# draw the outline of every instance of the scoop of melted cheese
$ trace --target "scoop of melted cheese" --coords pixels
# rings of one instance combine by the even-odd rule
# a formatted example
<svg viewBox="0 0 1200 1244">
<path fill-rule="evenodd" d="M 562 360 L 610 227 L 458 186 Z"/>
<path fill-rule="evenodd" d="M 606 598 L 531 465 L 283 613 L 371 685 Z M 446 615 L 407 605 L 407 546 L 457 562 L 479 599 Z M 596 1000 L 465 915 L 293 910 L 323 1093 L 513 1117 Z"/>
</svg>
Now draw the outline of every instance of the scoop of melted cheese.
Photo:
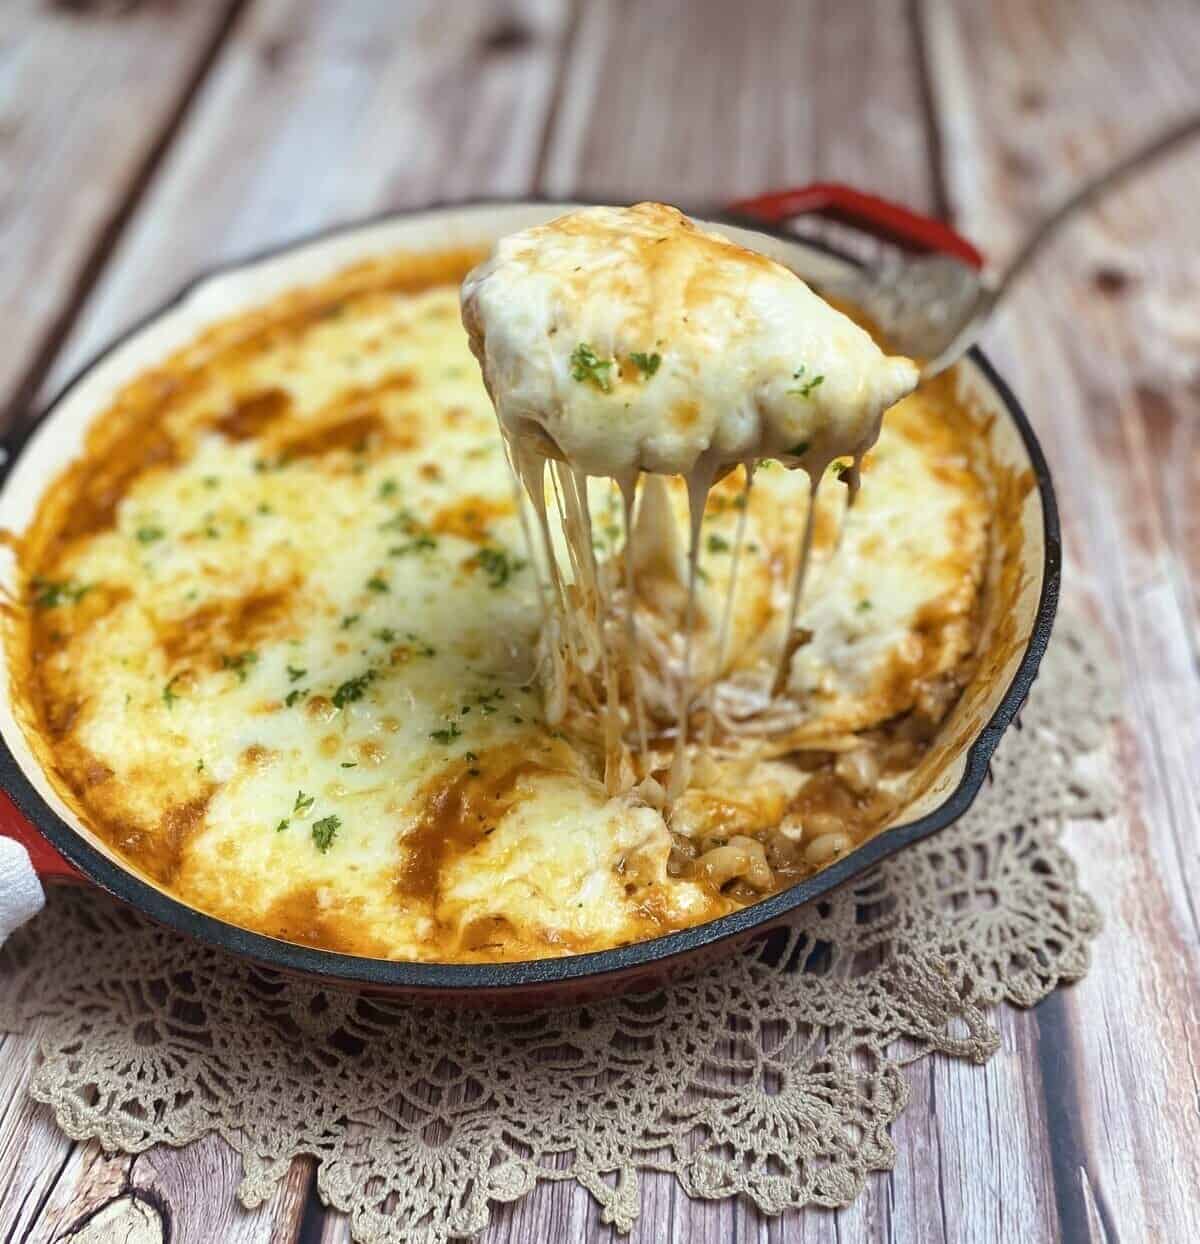
<svg viewBox="0 0 1200 1244">
<path fill-rule="evenodd" d="M 463 317 L 502 425 L 518 440 L 526 439 L 588 474 L 628 478 L 636 469 L 689 476 L 703 459 L 716 468 L 766 456 L 822 467 L 839 454 L 861 454 L 875 441 L 882 412 L 914 389 L 918 370 L 908 359 L 885 356 L 865 331 L 821 299 L 787 268 L 695 225 L 675 208 L 645 202 L 630 208 L 591 207 L 502 239 L 491 258 L 468 276 L 463 286 Z"/>
<path fill-rule="evenodd" d="M 541 612 L 496 423 L 458 318 L 457 284 L 477 255 L 416 266 L 409 256 L 294 297 L 221 327 L 138 381 L 98 418 L 84 457 L 48 494 L 20 552 L 28 596 L 6 633 L 35 748 L 86 824 L 133 867 L 190 903 L 237 924 L 298 942 L 371 956 L 449 961 L 528 958 L 608 947 L 721 915 L 745 900 L 667 870 L 673 839 L 661 813 L 634 797 L 606 798 L 597 755 L 550 728 L 531 684 Z M 896 408 L 864 469 L 869 479 L 844 540 L 842 563 L 821 581 L 814 644 L 798 656 L 797 674 L 819 688 L 805 726 L 817 740 L 880 722 L 912 707 L 923 666 L 895 664 L 917 643 L 935 671 L 952 668 L 970 646 L 956 619 L 929 610 L 948 598 L 972 608 L 986 550 L 986 495 L 970 468 L 971 431 L 922 392 Z M 738 624 L 738 645 L 751 647 L 775 592 L 773 566 L 803 520 L 804 490 L 795 472 L 764 470 L 751 502 L 745 572 L 752 589 Z M 775 823 L 805 772 L 782 764 L 792 785 L 747 772 L 704 804 L 705 823 L 734 834 Z M 719 590 L 736 518 L 734 476 L 714 490 L 704 528 L 702 568 Z M 599 558 L 619 545 L 620 499 L 596 486 L 590 499 Z"/>
</svg>

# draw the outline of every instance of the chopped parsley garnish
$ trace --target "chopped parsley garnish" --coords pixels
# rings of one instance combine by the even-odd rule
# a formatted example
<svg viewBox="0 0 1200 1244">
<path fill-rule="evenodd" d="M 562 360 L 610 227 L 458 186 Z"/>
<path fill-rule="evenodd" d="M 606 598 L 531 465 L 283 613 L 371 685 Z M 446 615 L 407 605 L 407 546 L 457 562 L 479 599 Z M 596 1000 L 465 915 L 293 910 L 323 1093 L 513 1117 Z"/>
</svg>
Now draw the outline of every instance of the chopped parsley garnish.
<svg viewBox="0 0 1200 1244">
<path fill-rule="evenodd" d="M 477 555 L 477 562 L 488 576 L 490 588 L 495 589 L 503 587 L 509 580 L 513 574 L 518 572 L 526 566 L 524 560 L 512 557 L 505 549 L 485 547 L 480 549 Z"/>
<path fill-rule="evenodd" d="M 357 764 L 354 762 L 342 762 L 340 766 L 343 769 L 352 769 L 357 767 Z"/>
<path fill-rule="evenodd" d="M 858 602 L 857 609 L 860 611 L 866 611 L 872 609 L 872 602 L 868 599 L 863 599 Z"/>
<path fill-rule="evenodd" d="M 290 823 L 290 819 L 285 817 L 280 820 L 275 828 L 275 832 L 281 832 L 287 829 Z"/>
<path fill-rule="evenodd" d="M 349 629 L 359 621 L 361 616 L 360 614 L 350 614 L 342 617 L 340 624 L 340 629 L 345 630 Z"/>
<path fill-rule="evenodd" d="M 36 608 L 56 608 L 64 603 L 77 604 L 90 589 L 90 585 L 79 585 L 70 580 L 52 581 L 41 578 L 34 578 L 31 583 L 35 593 L 33 603 Z"/>
<path fill-rule="evenodd" d="M 451 721 L 446 728 L 430 732 L 429 738 L 436 742 L 447 744 L 461 736 L 461 731 L 456 722 Z"/>
<path fill-rule="evenodd" d="M 406 639 L 415 646 L 418 654 L 424 657 L 432 657 L 436 655 L 435 648 L 411 632 L 406 633 Z"/>
<path fill-rule="evenodd" d="M 641 352 L 633 352 L 628 356 L 631 360 L 647 378 L 652 377 L 660 367 L 662 359 L 660 354 L 656 352 L 649 354 Z"/>
<path fill-rule="evenodd" d="M 293 809 L 293 814 L 301 815 L 310 810 L 315 801 L 315 796 L 307 795 L 301 790 L 298 790 Z"/>
<path fill-rule="evenodd" d="M 803 379 L 806 368 L 802 364 L 793 374 L 793 379 L 800 382 L 797 387 L 787 390 L 788 395 L 796 395 L 808 399 L 816 389 L 822 384 L 825 378 L 823 374 L 819 374 L 807 380 Z"/>
<path fill-rule="evenodd" d="M 422 533 L 404 544 L 390 547 L 387 554 L 392 557 L 398 557 L 420 552 L 432 550 L 438 546 L 435 538 L 427 533 Z"/>
<path fill-rule="evenodd" d="M 256 508 L 256 512 L 260 515 L 270 515 L 274 512 L 269 504 L 265 502 L 260 502 Z"/>
<path fill-rule="evenodd" d="M 367 670 L 363 674 L 342 683 L 335 691 L 332 698 L 333 705 L 341 710 L 347 704 L 361 699 L 365 693 L 368 686 L 377 676 L 375 670 Z"/>
<path fill-rule="evenodd" d="M 731 548 L 729 541 L 720 535 L 712 532 L 707 539 L 707 547 L 709 552 L 714 554 L 727 552 Z"/>
<path fill-rule="evenodd" d="M 390 531 L 400 531 L 406 534 L 414 534 L 422 529 L 422 525 L 408 509 L 402 507 L 389 519 L 379 524 L 379 530 Z"/>
<path fill-rule="evenodd" d="M 386 580 L 377 575 L 367 580 L 365 587 L 371 591 L 380 594 L 385 594 L 389 592 L 390 588 Z"/>
<path fill-rule="evenodd" d="M 497 712 L 496 702 L 504 699 L 504 690 L 497 688 L 489 692 L 482 693 L 477 697 L 476 702 L 485 716 L 489 716 Z"/>
<path fill-rule="evenodd" d="M 308 671 L 304 668 L 295 667 L 289 664 L 287 664 L 286 671 L 290 682 L 294 682 L 298 681 L 306 675 Z"/>
<path fill-rule="evenodd" d="M 383 627 L 372 632 L 372 637 L 389 644 L 395 642 L 398 634 L 391 628 Z"/>
<path fill-rule="evenodd" d="M 810 443 L 806 441 L 801 441 L 796 444 L 786 451 L 789 456 L 798 457 L 806 453 L 810 447 Z"/>
<path fill-rule="evenodd" d="M 336 815 L 331 815 L 313 823 L 311 832 L 313 840 L 317 848 L 321 853 L 325 853 L 332 844 L 337 832 L 341 825 L 340 818 Z"/>
<path fill-rule="evenodd" d="M 288 693 L 285 699 L 286 706 L 291 707 L 304 696 L 307 695 L 307 690 L 297 688 Z"/>
<path fill-rule="evenodd" d="M 248 676 L 249 669 L 258 662 L 258 653 L 252 650 L 248 650 L 235 656 L 223 655 L 221 659 L 221 668 L 230 670 L 236 673 L 240 682 L 245 682 Z"/>
<path fill-rule="evenodd" d="M 143 544 L 148 544 L 163 538 L 165 534 L 164 528 L 158 526 L 148 525 L 139 528 L 136 533 L 136 539 Z"/>
<path fill-rule="evenodd" d="M 210 539 L 220 539 L 220 532 L 216 527 L 210 524 L 204 528 L 204 535 Z"/>
<path fill-rule="evenodd" d="M 219 477 L 214 475 L 210 475 L 203 477 L 203 483 L 206 488 L 215 489 L 219 483 Z"/>
<path fill-rule="evenodd" d="M 196 769 L 197 772 L 203 772 L 205 768 L 205 762 L 203 759 L 197 760 Z"/>
<path fill-rule="evenodd" d="M 385 499 L 395 495 L 398 490 L 398 483 L 393 479 L 387 479 L 381 482 L 378 491 L 378 495 L 379 499 Z"/>
<path fill-rule="evenodd" d="M 175 684 L 184 676 L 181 672 L 173 676 L 168 681 L 163 688 L 162 697 L 164 703 L 169 709 L 180 698 L 174 691 Z"/>
<path fill-rule="evenodd" d="M 613 365 L 613 360 L 601 360 L 595 353 L 591 346 L 586 343 L 580 342 L 570 356 L 573 380 L 591 383 L 605 393 L 611 392 L 612 385 L 609 373 Z"/>
</svg>

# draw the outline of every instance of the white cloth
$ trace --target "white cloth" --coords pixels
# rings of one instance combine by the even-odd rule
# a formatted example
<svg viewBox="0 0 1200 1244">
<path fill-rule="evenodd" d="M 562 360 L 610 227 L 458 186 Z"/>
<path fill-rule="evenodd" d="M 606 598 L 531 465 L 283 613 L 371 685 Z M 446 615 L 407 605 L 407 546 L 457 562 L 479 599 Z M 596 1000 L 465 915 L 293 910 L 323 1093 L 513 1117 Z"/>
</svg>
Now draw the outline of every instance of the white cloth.
<svg viewBox="0 0 1200 1244">
<path fill-rule="evenodd" d="M 42 909 L 45 900 L 43 888 L 24 846 L 12 839 L 0 836 L 0 946 L 19 927 L 31 919 Z"/>
</svg>

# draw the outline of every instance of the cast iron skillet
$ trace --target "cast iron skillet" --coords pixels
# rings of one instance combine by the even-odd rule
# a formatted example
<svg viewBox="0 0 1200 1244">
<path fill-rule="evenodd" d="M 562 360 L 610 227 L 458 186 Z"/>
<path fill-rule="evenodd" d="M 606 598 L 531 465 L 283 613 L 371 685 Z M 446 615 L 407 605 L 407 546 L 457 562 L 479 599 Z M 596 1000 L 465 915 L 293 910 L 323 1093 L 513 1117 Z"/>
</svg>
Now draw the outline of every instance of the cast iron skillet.
<svg viewBox="0 0 1200 1244">
<path fill-rule="evenodd" d="M 504 964 L 446 964 L 399 962 L 347 955 L 287 942 L 225 923 L 143 881 L 114 856 L 98 848 L 55 807 L 33 760 L 7 707 L 7 678 L 0 696 L 0 831 L 23 841 L 44 881 L 86 883 L 101 887 L 156 920 L 203 941 L 276 968 L 350 986 L 400 993 L 443 1003 L 525 1005 L 564 1002 L 660 983 L 786 921 L 797 909 L 860 874 L 885 857 L 940 830 L 962 815 L 978 793 L 997 742 L 1025 699 L 1049 639 L 1059 589 L 1060 543 L 1056 504 L 1046 463 L 1024 411 L 982 353 L 974 349 L 962 365 L 1007 427 L 1021 465 L 1030 469 L 1037 485 L 1026 505 L 1036 506 L 1025 526 L 1040 555 L 1030 579 L 1028 638 L 1008 669 L 1009 683 L 990 702 L 991 712 L 967 749 L 955 782 L 915 819 L 883 831 L 813 877 L 727 916 L 655 939 L 576 956 Z M 826 245 L 800 241 L 780 228 L 797 215 L 813 212 L 843 220 L 866 232 L 914 250 L 940 250 L 978 267 L 983 259 L 969 243 L 939 223 L 846 187 L 820 184 L 743 201 L 720 215 L 698 213 L 702 218 L 759 231 L 759 243 L 804 271 L 803 261 L 834 266 L 845 259 Z M 124 334 L 66 384 L 33 426 L 10 438 L 0 476 L 0 511 L 18 463 L 41 427 L 51 422 L 75 391 L 122 346 L 179 307 L 220 274 L 237 274 L 303 252 L 341 251 L 367 233 L 429 225 L 444 246 L 446 229 L 453 239 L 458 218 L 479 222 L 525 210 L 554 214 L 537 200 L 475 201 L 395 213 L 322 232 L 206 274 Z"/>
</svg>

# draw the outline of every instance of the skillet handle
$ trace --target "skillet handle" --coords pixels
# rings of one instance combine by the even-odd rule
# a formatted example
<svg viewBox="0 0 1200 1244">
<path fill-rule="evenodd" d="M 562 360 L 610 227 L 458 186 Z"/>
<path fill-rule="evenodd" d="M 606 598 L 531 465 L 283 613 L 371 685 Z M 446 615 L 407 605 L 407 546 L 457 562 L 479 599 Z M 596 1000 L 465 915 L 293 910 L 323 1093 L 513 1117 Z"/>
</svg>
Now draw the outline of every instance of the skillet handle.
<svg viewBox="0 0 1200 1244">
<path fill-rule="evenodd" d="M 35 871 L 42 882 L 66 882 L 83 883 L 85 879 L 82 873 L 60 855 L 42 836 L 15 806 L 6 793 L 0 791 L 0 835 L 14 839 L 26 848 Z"/>
<path fill-rule="evenodd" d="M 890 201 L 840 183 L 817 182 L 802 186 L 768 193 L 729 204 L 726 211 L 769 224 L 782 224 L 802 215 L 818 215 L 844 223 L 910 251 L 945 254 L 977 270 L 984 266 L 984 257 L 970 242 L 944 223 Z"/>
</svg>

